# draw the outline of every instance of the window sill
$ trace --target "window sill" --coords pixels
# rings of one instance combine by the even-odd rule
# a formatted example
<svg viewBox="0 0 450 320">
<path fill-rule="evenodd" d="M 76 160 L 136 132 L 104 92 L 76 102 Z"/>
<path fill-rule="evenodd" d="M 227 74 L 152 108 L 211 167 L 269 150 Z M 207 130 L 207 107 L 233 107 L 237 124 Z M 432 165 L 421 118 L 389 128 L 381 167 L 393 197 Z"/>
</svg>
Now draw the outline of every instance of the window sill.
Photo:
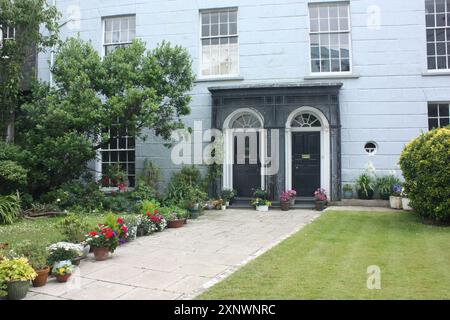
<svg viewBox="0 0 450 320">
<path fill-rule="evenodd" d="M 357 79 L 361 76 L 354 74 L 313 74 L 304 77 L 305 80 L 326 79 Z"/>
<path fill-rule="evenodd" d="M 422 76 L 450 76 L 450 70 L 438 71 L 430 70 L 428 70 L 424 72 L 423 71 Z"/>
<path fill-rule="evenodd" d="M 219 76 L 215 77 L 200 77 L 194 81 L 196 82 L 194 83 L 208 82 L 227 81 L 240 81 L 244 80 L 244 78 L 240 76 L 226 76 L 220 77 L 222 76 Z"/>
</svg>

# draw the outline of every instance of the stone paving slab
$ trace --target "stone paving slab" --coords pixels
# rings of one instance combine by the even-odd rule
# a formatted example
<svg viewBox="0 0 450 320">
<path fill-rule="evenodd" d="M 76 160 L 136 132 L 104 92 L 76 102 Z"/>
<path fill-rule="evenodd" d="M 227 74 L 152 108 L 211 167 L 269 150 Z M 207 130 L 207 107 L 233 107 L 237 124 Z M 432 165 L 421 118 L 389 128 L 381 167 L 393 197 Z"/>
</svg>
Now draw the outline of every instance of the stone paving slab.
<svg viewBox="0 0 450 320">
<path fill-rule="evenodd" d="M 266 213 L 245 209 L 231 209 L 224 211 L 207 211 L 196 220 L 189 220 L 188 224 L 179 229 L 170 229 L 145 237 L 141 237 L 118 248 L 108 260 L 99 262 L 95 261 L 92 254 L 80 264 L 72 278 L 66 284 L 58 283 L 52 277 L 46 286 L 39 288 L 31 288 L 27 299 L 32 300 L 64 299 L 103 300 L 126 300 L 191 299 L 209 287 L 220 281 L 251 260 L 255 258 L 297 231 L 320 215 L 319 212 L 308 210 L 292 210 L 285 212 L 274 209 Z"/>
</svg>

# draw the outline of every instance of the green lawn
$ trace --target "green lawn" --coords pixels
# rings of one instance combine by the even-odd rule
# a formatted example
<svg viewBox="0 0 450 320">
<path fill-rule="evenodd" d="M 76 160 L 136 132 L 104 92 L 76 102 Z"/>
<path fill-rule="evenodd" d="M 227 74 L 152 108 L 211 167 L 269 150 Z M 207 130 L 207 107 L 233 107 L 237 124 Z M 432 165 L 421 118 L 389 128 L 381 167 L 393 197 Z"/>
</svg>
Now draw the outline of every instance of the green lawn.
<svg viewBox="0 0 450 320">
<path fill-rule="evenodd" d="M 22 219 L 11 225 L 0 226 L 0 243 L 8 243 L 12 246 L 23 240 L 40 241 L 42 242 L 53 243 L 63 240 L 63 235 L 58 230 L 56 226 L 58 221 L 62 220 L 62 217 L 53 217 L 51 218 L 45 217 L 33 220 L 28 220 Z M 87 218 L 87 222 L 93 227 L 97 224 L 103 222 L 104 216 L 98 215 L 89 215 Z"/>
<path fill-rule="evenodd" d="M 450 299 L 450 228 L 425 225 L 419 222 L 413 214 L 403 212 L 393 213 L 333 212 L 324 213 L 320 218 L 274 248 L 202 294 L 198 299 Z M 367 290 L 367 268 L 370 264 L 381 267 L 381 290 Z"/>
</svg>

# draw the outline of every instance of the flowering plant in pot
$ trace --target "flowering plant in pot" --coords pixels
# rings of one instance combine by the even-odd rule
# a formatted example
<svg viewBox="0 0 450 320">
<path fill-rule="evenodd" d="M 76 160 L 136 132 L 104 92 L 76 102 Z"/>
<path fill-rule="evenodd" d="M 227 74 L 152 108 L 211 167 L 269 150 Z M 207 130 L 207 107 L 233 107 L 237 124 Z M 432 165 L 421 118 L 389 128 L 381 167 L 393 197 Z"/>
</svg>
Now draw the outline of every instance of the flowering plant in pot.
<svg viewBox="0 0 450 320">
<path fill-rule="evenodd" d="M 56 277 L 57 281 L 63 283 L 68 281 L 74 270 L 74 267 L 70 260 L 66 260 L 68 261 L 61 261 L 55 264 L 52 269 L 52 274 Z"/>
<path fill-rule="evenodd" d="M 257 211 L 265 212 L 269 211 L 269 207 L 270 207 L 272 203 L 268 200 L 260 198 L 257 198 L 252 200 L 251 204 L 255 207 Z"/>
<path fill-rule="evenodd" d="M 297 194 L 296 190 L 290 189 L 286 191 L 288 193 L 290 200 L 290 205 L 293 206 L 295 205 L 295 198 Z"/>
<path fill-rule="evenodd" d="M 389 198 L 390 203 L 390 207 L 394 209 L 402 209 L 402 200 L 401 198 L 402 188 L 401 184 L 396 184 L 394 185 L 393 185 L 391 190 L 391 194 Z"/>
<path fill-rule="evenodd" d="M 20 258 L 15 258 L 11 259 L 5 258 L 0 262 L 0 283 L 5 283 L 8 299 L 13 300 L 19 300 L 25 298 L 29 289 L 30 284 L 29 283 L 30 280 L 34 280 L 37 275 L 36 273 L 26 258 L 22 257 Z"/>
<path fill-rule="evenodd" d="M 167 221 L 164 216 L 160 213 L 158 209 L 156 209 L 152 212 L 148 211 L 145 216 L 145 217 L 152 226 L 151 228 L 153 233 L 153 231 L 162 232 L 167 226 Z"/>
<path fill-rule="evenodd" d="M 136 239 L 138 230 L 138 226 L 140 225 L 142 217 L 141 215 L 128 215 L 123 218 L 124 222 L 128 229 L 126 233 L 126 241 L 128 242 L 132 241 Z"/>
<path fill-rule="evenodd" d="M 163 213 L 162 213 L 167 221 L 168 221 L 168 228 L 179 228 L 183 226 L 185 221 L 186 216 L 187 216 L 185 211 L 179 208 L 173 207 L 169 208 L 167 208 L 168 210 Z"/>
<path fill-rule="evenodd" d="M 83 255 L 83 252 L 80 246 L 76 244 L 67 242 L 59 242 L 49 246 L 48 249 L 50 253 L 48 257 L 48 262 L 49 266 L 53 266 L 55 263 L 68 260 L 77 265 L 80 261 Z"/>
<path fill-rule="evenodd" d="M 118 225 L 119 231 L 118 236 L 120 245 L 124 244 L 127 240 L 128 234 L 128 226 L 125 224 L 124 219 L 123 217 L 119 217 L 116 221 Z"/>
<path fill-rule="evenodd" d="M 111 227 L 99 224 L 96 230 L 90 232 L 86 237 L 86 242 L 92 246 L 93 248 L 95 259 L 98 261 L 102 261 L 108 258 L 109 253 L 113 253 L 119 244 L 119 240 L 117 234 Z"/>
<path fill-rule="evenodd" d="M 291 196 L 289 192 L 287 191 L 285 191 L 281 193 L 280 198 L 280 206 L 282 211 L 288 211 L 291 205 Z"/>
<path fill-rule="evenodd" d="M 33 279 L 32 283 L 34 287 L 39 287 L 44 286 L 47 282 L 48 276 L 50 269 L 48 265 L 49 250 L 47 248 L 45 244 L 42 244 L 25 240 L 16 246 L 12 253 L 18 257 L 24 257 L 28 259 L 29 263 L 35 271 L 37 275 L 35 279 Z"/>
<path fill-rule="evenodd" d="M 314 192 L 315 204 L 315 206 L 316 210 L 320 211 L 324 210 L 325 207 L 327 203 L 327 197 L 325 189 L 319 188 Z"/>
</svg>

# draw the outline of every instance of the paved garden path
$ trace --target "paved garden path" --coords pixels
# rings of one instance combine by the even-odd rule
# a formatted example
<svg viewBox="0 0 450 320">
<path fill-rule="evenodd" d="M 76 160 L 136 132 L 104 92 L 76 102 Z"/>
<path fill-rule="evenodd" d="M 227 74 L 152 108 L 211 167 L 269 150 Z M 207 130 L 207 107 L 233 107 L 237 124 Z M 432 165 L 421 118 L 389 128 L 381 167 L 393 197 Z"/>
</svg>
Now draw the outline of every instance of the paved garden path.
<svg viewBox="0 0 450 320">
<path fill-rule="evenodd" d="M 293 210 L 286 212 L 275 210 L 265 213 L 248 210 L 229 209 L 225 211 L 207 211 L 198 220 L 189 220 L 188 224 L 179 229 L 171 229 L 145 237 L 141 237 L 117 249 L 112 258 L 102 262 L 95 262 L 91 254 L 82 262 L 68 283 L 64 284 L 57 283 L 54 278 L 50 279 L 46 286 L 39 288 L 32 288 L 26 299 L 190 299 L 231 273 L 247 262 L 264 252 L 319 216 L 318 212 L 306 210 Z"/>
</svg>

